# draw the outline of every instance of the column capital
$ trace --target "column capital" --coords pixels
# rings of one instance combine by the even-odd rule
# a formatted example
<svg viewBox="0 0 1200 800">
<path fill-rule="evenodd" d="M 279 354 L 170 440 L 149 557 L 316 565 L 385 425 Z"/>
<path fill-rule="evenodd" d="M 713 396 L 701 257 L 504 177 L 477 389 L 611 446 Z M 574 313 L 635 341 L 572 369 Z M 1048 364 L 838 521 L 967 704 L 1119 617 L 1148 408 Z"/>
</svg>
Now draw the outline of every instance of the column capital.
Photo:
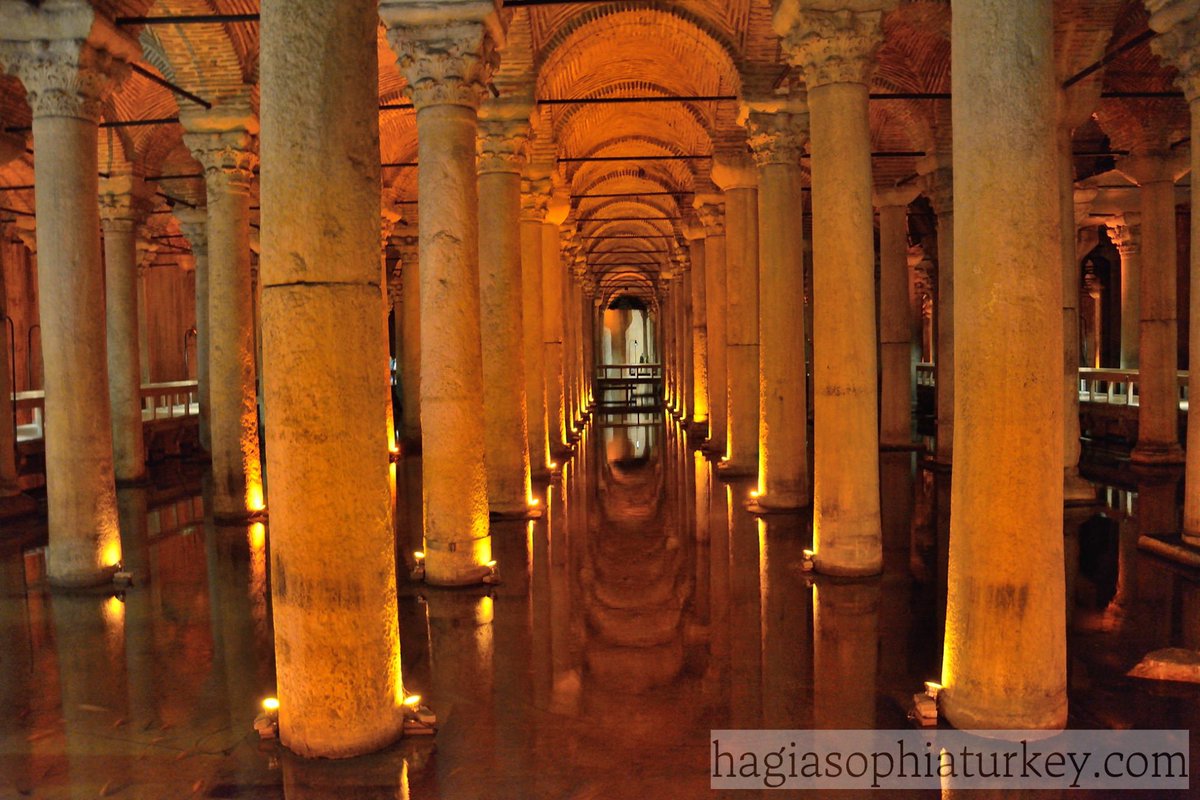
<svg viewBox="0 0 1200 800">
<path fill-rule="evenodd" d="M 254 134 L 258 126 L 233 128 L 222 130 L 192 130 L 185 119 L 184 142 L 204 170 L 207 188 L 211 192 L 233 192 L 248 193 L 253 179 L 253 171 L 259 160 L 254 149 Z"/>
<path fill-rule="evenodd" d="M 25 3 L 0 3 L 0 63 L 23 82 L 34 118 L 66 117 L 98 122 L 102 113 L 102 101 L 115 90 L 129 73 L 128 63 L 142 57 L 141 48 L 133 38 L 118 29 L 84 0 L 61 0 L 36 6 Z"/>
<path fill-rule="evenodd" d="M 416 109 L 440 105 L 455 105 L 478 108 L 498 61 L 498 45 L 503 44 L 503 31 L 495 0 L 453 0 L 436 4 L 402 2 L 382 0 L 379 13 L 388 31 L 388 39 L 397 55 L 399 66 L 409 85 L 409 92 Z"/>
<path fill-rule="evenodd" d="M 854 7 L 834 10 L 813 8 L 812 0 L 783 0 L 776 3 L 773 21 L 776 33 L 780 35 L 783 52 L 790 62 L 802 68 L 808 90 L 832 83 L 852 83 L 867 84 L 874 65 L 874 55 L 883 40 L 882 15 L 897 5 L 897 0 L 877 0 L 870 2 L 847 0 L 845 5 Z"/>
<path fill-rule="evenodd" d="M 551 194 L 551 182 L 548 177 L 540 178 L 532 178 L 526 177 L 521 180 L 521 220 L 541 223 L 546 219 L 548 205 Z"/>
<path fill-rule="evenodd" d="M 915 182 L 906 185 L 876 188 L 873 193 L 874 205 L 878 208 L 894 207 L 898 206 L 907 208 L 921 193 L 921 187 Z"/>
<path fill-rule="evenodd" d="M 1076 227 L 1080 226 L 1089 215 L 1091 210 L 1092 204 L 1099 193 L 1097 189 L 1090 187 L 1076 187 L 1073 191 L 1074 219 L 1074 223 Z"/>
<path fill-rule="evenodd" d="M 1152 51 L 1178 70 L 1177 82 L 1190 104 L 1200 100 L 1200 4 L 1192 0 L 1143 0 L 1151 15 L 1148 27 L 1160 34 L 1149 41 Z"/>
<path fill-rule="evenodd" d="M 144 219 L 151 206 L 147 196 L 148 192 L 146 183 L 139 177 L 128 173 L 115 173 L 106 178 L 100 178 L 98 199 L 102 230 L 131 232 Z"/>
<path fill-rule="evenodd" d="M 381 223 L 380 244 L 381 250 L 386 247 L 396 226 L 402 218 L 402 214 L 397 202 L 400 198 L 401 193 L 396 187 L 386 186 L 381 190 L 380 217 Z"/>
<path fill-rule="evenodd" d="M 696 194 L 694 201 L 694 206 L 700 223 L 704 228 L 707 237 L 725 236 L 725 204 L 723 195 L 717 194 Z"/>
<path fill-rule="evenodd" d="M 1120 216 L 1110 219 L 1106 225 L 1110 239 L 1122 257 L 1137 255 L 1140 251 L 1140 213 L 1127 212 Z"/>
<path fill-rule="evenodd" d="M 747 130 L 747 141 L 757 165 L 761 167 L 772 164 L 799 165 L 809 133 L 809 116 L 805 92 L 794 92 L 789 96 L 749 99 L 743 102 L 740 120 Z"/>
<path fill-rule="evenodd" d="M 756 189 L 758 185 L 758 176 L 754 160 L 747 154 L 738 153 L 734 154 L 721 154 L 714 156 L 711 172 L 712 181 L 724 192 L 739 189 Z"/>
<path fill-rule="evenodd" d="M 26 217 L 17 217 L 12 224 L 14 234 L 35 258 L 37 253 L 36 219 L 32 217 Z"/>
<path fill-rule="evenodd" d="M 1175 153 L 1155 152 L 1136 152 L 1118 160 L 1116 166 L 1117 170 L 1140 186 L 1151 183 L 1173 182 L 1188 171 L 1190 164 L 1186 152 Z"/>
<path fill-rule="evenodd" d="M 486 110 L 493 104 L 486 102 L 482 105 L 478 125 L 477 150 L 478 158 L 478 172 L 481 174 L 498 172 L 519 174 L 525 162 L 525 150 L 529 137 L 528 105 L 524 118 L 514 118 Z"/>
<path fill-rule="evenodd" d="M 136 259 L 138 276 L 143 277 L 156 257 L 159 249 L 159 244 L 147 237 L 144 231 L 136 238 Z"/>
<path fill-rule="evenodd" d="M 947 166 L 941 166 L 927 173 L 922 176 L 922 192 L 929 200 L 935 214 L 939 216 L 952 214 L 954 206 L 953 197 L 953 173 L 951 168 Z"/>
<path fill-rule="evenodd" d="M 203 207 L 188 208 L 177 205 L 173 210 L 173 215 L 177 218 L 182 235 L 188 240 L 194 256 L 206 256 L 208 251 L 207 224 L 207 209 Z"/>
</svg>

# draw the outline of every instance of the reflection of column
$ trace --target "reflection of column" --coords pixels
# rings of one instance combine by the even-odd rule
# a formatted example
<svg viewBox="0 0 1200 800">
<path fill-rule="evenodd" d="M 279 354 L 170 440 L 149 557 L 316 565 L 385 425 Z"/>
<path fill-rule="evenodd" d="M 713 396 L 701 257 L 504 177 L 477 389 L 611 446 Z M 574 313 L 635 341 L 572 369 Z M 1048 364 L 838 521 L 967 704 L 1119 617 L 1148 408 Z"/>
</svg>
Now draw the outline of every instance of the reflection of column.
<svg viewBox="0 0 1200 800">
<path fill-rule="evenodd" d="M 264 374 L 263 390 L 274 502 L 271 521 L 271 585 L 281 742 L 305 757 L 347 757 L 378 749 L 401 735 L 403 723 L 392 500 L 387 434 L 386 335 L 381 326 L 384 297 L 380 254 L 376 5 L 368 0 L 333 5 L 317 0 L 263 2 L 262 101 L 264 163 L 262 173 L 262 299 Z M 296 57 L 308 64 L 313 80 L 297 81 L 287 66 Z"/>
<path fill-rule="evenodd" d="M 185 120 L 185 142 L 204 168 L 207 188 L 207 229 L 209 244 L 209 334 L 210 412 L 214 515 L 233 521 L 253 516 L 265 508 L 259 454 L 253 291 L 251 274 L 249 191 L 257 158 L 251 148 L 258 121 L 245 108 L 193 116 Z"/>
<path fill-rule="evenodd" d="M 1120 269 L 1121 296 L 1120 369 L 1136 369 L 1138 365 L 1138 348 L 1140 313 L 1139 283 L 1140 279 L 1140 214 L 1126 211 L 1120 219 L 1109 226 L 1110 238 L 1117 248 L 1121 260 Z"/>
<path fill-rule="evenodd" d="M 809 501 L 809 477 L 807 447 L 807 402 L 804 329 L 803 251 L 804 241 L 801 213 L 803 206 L 800 161 L 808 127 L 808 114 L 802 96 L 786 102 L 754 103 L 748 114 L 749 142 L 758 165 L 758 212 L 761 259 L 759 266 L 759 379 L 761 390 L 758 435 L 758 505 L 766 510 L 805 507 Z"/>
<path fill-rule="evenodd" d="M 1196 201 L 1200 196 L 1200 119 L 1200 18 L 1195 5 L 1177 0 L 1159 0 L 1146 5 L 1157 10 L 1150 20 L 1151 28 L 1163 34 L 1152 40 L 1151 48 L 1180 71 L 1177 80 L 1190 104 L 1191 123 L 1190 169 L 1192 177 L 1192 186 L 1189 296 L 1192 308 L 1200 307 L 1200 213 Z M 1183 537 L 1189 544 L 1200 545 L 1200 412 L 1194 420 L 1189 412 L 1193 406 L 1189 404 Z M 1189 397 L 1200 398 L 1200 315 L 1192 313 L 1188 336 L 1189 356 Z M 1174 266 L 1175 259 L 1171 257 L 1168 262 Z"/>
<path fill-rule="evenodd" d="M 66 586 L 105 583 L 120 560 L 105 342 L 103 272 L 99 235 L 97 127 L 102 101 L 128 69 L 124 61 L 142 57 L 136 42 L 111 26 L 89 6 L 59 3 L 36 11 L 25 3 L 0 5 L 0 40 L 27 31 L 54 31 L 54 40 L 0 41 L 0 57 L 24 84 L 33 115 L 34 169 L 37 185 L 36 196 L 40 318 L 45 380 L 45 447 L 49 540 L 47 571 L 50 582 Z"/>
<path fill-rule="evenodd" d="M 900 188 L 876 191 L 876 203 L 879 208 L 880 289 L 879 308 L 881 374 L 880 425 L 880 442 L 882 446 L 906 448 L 912 446 L 911 365 L 911 326 L 908 292 L 908 259 L 907 206 L 916 196 L 918 189 L 914 186 L 906 190 Z"/>
<path fill-rule="evenodd" d="M 723 195 L 698 195 L 695 200 L 698 217 L 706 232 L 704 251 L 705 262 L 704 271 L 707 343 L 707 376 L 709 411 L 709 435 L 706 450 L 718 455 L 725 455 L 727 440 L 727 385 L 725 329 L 726 325 L 726 283 L 725 278 L 726 256 L 725 205 Z"/>
<path fill-rule="evenodd" d="M 502 103 L 490 101 L 483 106 L 486 113 L 480 123 L 478 171 L 480 205 L 479 228 L 480 258 L 480 287 L 485 435 L 489 511 L 504 516 L 522 516 L 528 513 L 530 493 L 530 462 L 526 409 L 520 207 L 520 171 L 528 128 L 529 104 L 517 102 Z"/>
<path fill-rule="evenodd" d="M 812 727 L 805 687 L 812 686 L 811 644 L 808 629 L 812 594 L 794 565 L 803 561 L 802 549 L 807 536 L 806 523 L 799 515 L 783 515 L 758 519 L 759 563 L 762 651 L 762 726 L 769 729 L 784 730 Z"/>
<path fill-rule="evenodd" d="M 523 337 L 525 361 L 525 384 L 527 405 L 528 449 L 531 469 L 534 476 L 545 478 L 549 461 L 547 445 L 547 415 L 544 361 L 542 291 L 542 228 L 549 198 L 549 180 L 545 178 L 525 180 L 522 185 L 521 242 Z"/>
<path fill-rule="evenodd" d="M 1062 481 L 1062 351 L 1051 343 L 1062 342 L 1060 199 L 1055 180 L 1057 157 L 1052 2 L 1035 0 L 1015 17 L 1007 0 L 977 0 L 957 7 L 952 32 L 953 117 L 957 263 L 971 266 L 955 274 L 956 356 L 956 423 L 959 427 L 954 450 L 947 605 L 941 705 L 949 721 L 958 728 L 1061 728 L 1067 713 Z M 1010 113 L 997 117 L 992 98 L 1005 96 Z M 996 293 L 996 274 L 1008 275 L 1008 292 Z"/>
<path fill-rule="evenodd" d="M 726 363 L 728 386 L 728 420 L 726 460 L 720 467 L 724 475 L 751 475 L 757 470 L 758 418 L 760 408 L 759 387 L 759 248 L 757 173 L 751 160 L 745 156 L 714 161 L 712 179 L 724 190 L 726 214 Z"/>
<path fill-rule="evenodd" d="M 1176 289 L 1177 275 L 1174 164 L 1165 154 L 1155 154 L 1126 157 L 1118 167 L 1140 185 L 1143 259 L 1138 289 L 1140 296 L 1138 441 L 1130 456 L 1135 464 L 1180 464 L 1185 459 L 1178 441 L 1179 394 L 1177 378 L 1178 356 Z"/>
<path fill-rule="evenodd" d="M 137 483 L 147 477 L 141 398 L 142 375 L 140 365 L 141 354 L 150 344 L 140 337 L 139 304 L 139 278 L 136 257 L 135 235 L 138 219 L 144 212 L 140 198 L 135 195 L 140 180 L 129 174 L 114 175 L 104 180 L 100 193 L 101 225 L 104 235 L 106 278 L 105 284 L 109 391 L 112 419 L 115 478 L 120 483 Z"/>
<path fill-rule="evenodd" d="M 690 284 L 691 296 L 691 353 L 690 358 L 692 366 L 692 428 L 702 432 L 701 438 L 706 438 L 710 413 L 710 405 L 708 379 L 708 355 L 707 332 L 705 252 L 704 228 L 698 225 L 687 225 L 684 230 L 689 242 L 689 251 L 691 266 Z"/>
<path fill-rule="evenodd" d="M 813 695 L 813 726 L 818 729 L 852 729 L 869 730 L 875 727 L 876 683 L 878 656 L 880 585 L 872 582 L 850 584 L 820 583 L 813 590 L 813 680 L 817 689 Z"/>
<path fill-rule="evenodd" d="M 209 320 L 209 281 L 207 219 L 207 209 L 175 206 L 174 213 L 179 222 L 181 231 L 190 244 L 194 260 L 195 281 L 196 347 L 197 360 L 196 369 L 199 406 L 199 433 L 201 447 L 208 451 L 211 447 L 210 413 L 209 344 L 210 339 Z"/>
<path fill-rule="evenodd" d="M 490 72 L 488 20 L 495 21 L 495 9 L 472 5 L 453 22 L 412 3 L 385 2 L 379 7 L 417 109 L 418 145 L 418 194 L 420 198 L 421 416 L 423 467 L 427 582 L 438 584 L 475 584 L 489 573 L 490 549 L 485 458 L 479 285 L 478 200 L 476 166 L 477 108 Z"/>
<path fill-rule="evenodd" d="M 810 113 L 812 169 L 814 340 L 814 542 L 816 570 L 830 574 L 867 575 L 881 571 L 878 448 L 877 344 L 874 302 L 875 287 L 870 126 L 868 116 L 868 86 L 876 49 L 883 40 L 882 13 L 895 5 L 895 0 L 880 0 L 864 11 L 793 10 L 794 18 L 776 14 L 775 29 L 785 31 L 782 44 L 792 63 L 804 68 Z"/>
<path fill-rule="evenodd" d="M 763 673 L 762 648 L 760 566 L 761 560 L 758 522 L 740 503 L 731 503 L 729 521 L 729 547 L 727 552 L 715 556 L 728 558 L 730 563 L 729 623 L 731 634 L 731 674 L 734 678 L 731 688 L 731 728 L 757 728 L 762 726 L 762 683 Z M 740 489 L 739 498 L 745 496 L 745 484 L 719 487 L 719 491 L 731 492 Z"/>
</svg>

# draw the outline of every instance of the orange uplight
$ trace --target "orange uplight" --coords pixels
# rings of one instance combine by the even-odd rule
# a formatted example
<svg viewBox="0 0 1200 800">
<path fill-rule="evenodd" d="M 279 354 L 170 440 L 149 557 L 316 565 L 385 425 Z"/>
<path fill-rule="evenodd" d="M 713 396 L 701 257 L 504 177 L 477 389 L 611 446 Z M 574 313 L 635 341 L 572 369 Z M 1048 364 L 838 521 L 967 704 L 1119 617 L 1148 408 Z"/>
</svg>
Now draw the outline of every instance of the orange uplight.
<svg viewBox="0 0 1200 800">
<path fill-rule="evenodd" d="M 279 700 L 275 697 L 271 697 L 263 698 L 262 705 L 263 710 L 270 713 L 277 712 L 280 706 Z"/>
</svg>

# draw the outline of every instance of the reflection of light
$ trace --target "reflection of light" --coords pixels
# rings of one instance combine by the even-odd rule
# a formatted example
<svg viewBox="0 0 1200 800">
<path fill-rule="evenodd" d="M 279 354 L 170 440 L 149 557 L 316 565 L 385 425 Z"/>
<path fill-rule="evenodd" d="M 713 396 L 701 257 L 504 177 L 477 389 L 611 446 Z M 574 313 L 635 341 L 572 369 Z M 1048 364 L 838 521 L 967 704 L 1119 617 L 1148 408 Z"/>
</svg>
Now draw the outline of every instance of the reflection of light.
<svg viewBox="0 0 1200 800">
<path fill-rule="evenodd" d="M 535 497 L 530 497 L 528 500 L 528 505 L 531 507 L 535 507 L 540 504 L 540 500 Z"/>
<path fill-rule="evenodd" d="M 551 462 L 548 464 L 548 468 L 552 470 L 557 468 L 558 466 L 557 462 Z"/>
<path fill-rule="evenodd" d="M 275 712 L 279 710 L 280 704 L 278 699 L 272 696 L 262 699 L 262 707 L 264 711 L 271 712 Z"/>
<path fill-rule="evenodd" d="M 414 709 L 420 705 L 422 698 L 422 696 L 418 694 L 406 695 L 402 703 L 409 708 Z"/>
<path fill-rule="evenodd" d="M 760 495 L 760 491 L 757 489 L 750 490 L 749 495 L 752 498 L 758 498 Z"/>
<path fill-rule="evenodd" d="M 249 525 L 248 536 L 249 544 L 252 551 L 257 551 L 264 548 L 266 541 L 266 532 L 265 525 L 260 522 L 256 522 Z"/>
<path fill-rule="evenodd" d="M 118 596 L 111 596 L 105 600 L 102 612 L 106 626 L 114 628 L 123 625 L 125 616 L 125 604 Z"/>
<path fill-rule="evenodd" d="M 415 560 L 419 563 L 424 561 L 425 557 L 425 553 L 422 551 L 414 551 L 413 555 Z"/>
<path fill-rule="evenodd" d="M 259 512 L 265 509 L 265 504 L 263 490 L 261 484 L 256 481 L 252 480 L 248 482 L 246 493 L 246 502 L 248 510 L 255 512 Z"/>
</svg>

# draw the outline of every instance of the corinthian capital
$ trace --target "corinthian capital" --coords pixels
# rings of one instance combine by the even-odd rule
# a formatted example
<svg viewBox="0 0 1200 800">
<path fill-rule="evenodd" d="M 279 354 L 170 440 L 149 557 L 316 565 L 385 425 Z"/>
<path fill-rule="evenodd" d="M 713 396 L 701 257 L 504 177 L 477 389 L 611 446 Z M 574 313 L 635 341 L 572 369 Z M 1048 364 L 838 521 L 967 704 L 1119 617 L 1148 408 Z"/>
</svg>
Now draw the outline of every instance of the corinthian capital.
<svg viewBox="0 0 1200 800">
<path fill-rule="evenodd" d="M 106 231 L 131 231 L 145 217 L 151 206 L 147 196 L 149 192 L 144 181 L 134 175 L 117 173 L 101 179 L 98 198 L 102 229 Z"/>
<path fill-rule="evenodd" d="M 207 226 L 207 211 L 205 207 L 188 208 L 177 205 L 173 210 L 173 214 L 178 221 L 181 232 L 188 241 L 194 255 L 202 257 L 207 255 L 208 249 Z"/>
<path fill-rule="evenodd" d="M 529 118 L 533 103 L 521 101 L 489 101 L 484 102 L 480 109 L 477 145 L 479 173 L 502 172 L 519 173 L 525 161 L 525 150 L 529 135 Z"/>
<path fill-rule="evenodd" d="M 1127 212 L 1119 217 L 1114 218 L 1107 223 L 1108 232 L 1110 239 L 1122 257 L 1138 254 L 1140 242 L 1140 213 Z"/>
<path fill-rule="evenodd" d="M 101 103 L 129 74 L 128 62 L 141 58 L 141 50 L 135 40 L 117 29 L 84 0 L 61 0 L 53 3 L 34 4 L 10 2 L 0 4 L 0 66 L 17 76 L 25 87 L 34 118 L 68 117 L 97 122 L 101 115 Z"/>
<path fill-rule="evenodd" d="M 868 83 L 873 65 L 875 52 L 883 40 L 882 20 L 884 13 L 896 5 L 897 0 L 879 0 L 875 2 L 858 2 L 847 0 L 846 4 L 857 7 L 831 10 L 813 8 L 812 0 L 778 0 L 775 4 L 774 27 L 780 36 L 784 53 L 792 63 L 802 68 L 808 90 L 831 83 Z"/>
<path fill-rule="evenodd" d="M 1152 15 L 1149 21 L 1149 27 L 1160 34 L 1150 41 L 1151 50 L 1179 71 L 1177 82 L 1191 104 L 1200 99 L 1200 8 L 1194 0 L 1145 0 L 1145 4 Z"/>
<path fill-rule="evenodd" d="M 801 94 L 794 98 L 770 98 L 748 101 L 743 105 L 742 120 L 747 130 L 747 142 L 759 167 L 774 164 L 799 165 L 809 130 L 809 118 L 805 96 Z"/>
<path fill-rule="evenodd" d="M 546 218 L 552 190 L 551 179 L 547 178 L 524 178 L 521 182 L 521 221 L 543 222 Z"/>
<path fill-rule="evenodd" d="M 714 194 L 701 194 L 696 196 L 694 204 L 700 224 L 705 228 L 706 236 L 725 236 L 725 206 L 723 196 Z"/>
<path fill-rule="evenodd" d="M 186 133 L 183 138 L 185 143 L 204 170 L 207 188 L 211 192 L 248 192 L 253 179 L 253 171 L 258 159 L 254 149 L 254 138 L 246 129 L 214 133 Z"/>
<path fill-rule="evenodd" d="M 380 15 L 388 29 L 388 39 L 397 55 L 400 69 L 407 79 L 412 100 L 417 109 L 439 105 L 457 105 L 477 108 L 485 93 L 487 84 L 498 63 L 498 45 L 502 42 L 503 34 L 495 0 L 453 0 L 437 3 L 418 3 L 384 0 L 380 6 Z"/>
</svg>

